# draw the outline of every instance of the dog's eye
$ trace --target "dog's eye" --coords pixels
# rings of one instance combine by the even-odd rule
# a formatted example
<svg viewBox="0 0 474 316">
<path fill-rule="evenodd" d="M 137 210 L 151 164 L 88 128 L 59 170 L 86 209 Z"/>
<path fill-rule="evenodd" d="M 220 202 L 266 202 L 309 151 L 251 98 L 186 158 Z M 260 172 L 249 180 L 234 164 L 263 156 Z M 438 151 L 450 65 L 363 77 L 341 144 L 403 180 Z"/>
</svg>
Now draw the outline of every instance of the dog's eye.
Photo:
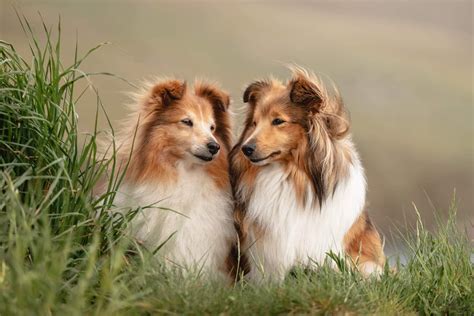
<svg viewBox="0 0 474 316">
<path fill-rule="evenodd" d="M 252 123 L 254 127 L 257 125 L 256 121 L 252 121 L 254 122 Z"/>
<path fill-rule="evenodd" d="M 185 119 L 181 120 L 182 123 L 186 125 L 191 127 L 193 126 L 193 122 L 189 119 Z"/>
<path fill-rule="evenodd" d="M 280 125 L 284 123 L 285 123 L 285 121 L 279 118 L 277 118 L 272 121 L 272 125 Z"/>
<path fill-rule="evenodd" d="M 215 126 L 213 125 L 210 127 L 211 131 L 214 131 L 215 130 Z"/>
</svg>

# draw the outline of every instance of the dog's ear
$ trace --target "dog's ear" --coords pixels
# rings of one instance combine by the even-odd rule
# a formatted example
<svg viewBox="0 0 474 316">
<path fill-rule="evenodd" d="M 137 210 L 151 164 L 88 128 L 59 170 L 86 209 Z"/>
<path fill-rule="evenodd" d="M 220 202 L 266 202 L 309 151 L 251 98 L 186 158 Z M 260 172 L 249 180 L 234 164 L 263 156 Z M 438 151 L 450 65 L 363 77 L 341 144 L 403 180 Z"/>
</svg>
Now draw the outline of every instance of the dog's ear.
<svg viewBox="0 0 474 316">
<path fill-rule="evenodd" d="M 317 85 L 314 83 L 304 75 L 297 72 L 288 84 L 290 92 L 289 96 L 291 102 L 295 104 L 303 107 L 310 112 L 314 113 L 319 111 L 323 102 L 323 97 L 322 99 L 321 93 Z"/>
<path fill-rule="evenodd" d="M 324 125 L 326 130 L 331 137 L 338 139 L 344 137 L 349 132 L 349 120 L 348 115 L 341 98 L 336 88 L 333 95 L 330 97 L 323 82 L 311 78 L 305 70 L 297 68 L 293 70 L 293 78 L 289 81 L 288 85 L 290 101 L 294 104 L 303 108 L 310 113 L 318 115 L 311 116 L 311 120 L 316 121 Z"/>
<path fill-rule="evenodd" d="M 195 85 L 195 94 L 206 99 L 210 102 L 214 109 L 218 111 L 225 112 L 228 110 L 230 103 L 230 96 L 225 92 L 216 86 L 211 84 L 205 83 L 199 83 Z"/>
<path fill-rule="evenodd" d="M 252 83 L 248 86 L 244 92 L 243 97 L 243 102 L 248 103 L 252 105 L 254 105 L 262 95 L 265 89 L 267 89 L 270 85 L 271 84 L 267 81 L 261 80 L 260 81 L 256 81 Z"/>
<path fill-rule="evenodd" d="M 174 102 L 181 99 L 184 95 L 186 90 L 186 82 L 179 80 L 169 80 L 157 84 L 153 86 L 151 94 L 152 98 L 152 103 L 166 107 L 170 106 Z"/>
<path fill-rule="evenodd" d="M 330 105 L 327 110 L 324 111 L 328 113 L 324 113 L 323 119 L 330 135 L 335 138 L 338 139 L 345 137 L 349 133 L 350 125 L 350 117 L 349 113 L 346 109 L 343 101 L 339 94 L 336 94 L 331 100 Z"/>
</svg>

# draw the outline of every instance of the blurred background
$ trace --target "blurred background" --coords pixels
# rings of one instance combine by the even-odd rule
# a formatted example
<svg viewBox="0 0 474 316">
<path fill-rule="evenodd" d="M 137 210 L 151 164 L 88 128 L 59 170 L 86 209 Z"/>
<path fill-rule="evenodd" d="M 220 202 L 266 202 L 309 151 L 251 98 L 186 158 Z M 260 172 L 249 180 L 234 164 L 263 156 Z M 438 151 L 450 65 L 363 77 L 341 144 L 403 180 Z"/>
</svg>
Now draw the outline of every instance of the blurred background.
<svg viewBox="0 0 474 316">
<path fill-rule="evenodd" d="M 271 74 L 282 79 L 288 78 L 287 63 L 297 63 L 335 81 L 339 88 L 351 113 L 353 134 L 368 174 L 370 211 L 377 226 L 386 237 L 388 250 L 393 249 L 393 237 L 398 235 L 398 227 L 413 227 L 416 220 L 415 204 L 428 227 L 433 228 L 436 212 L 444 219 L 455 192 L 459 223 L 474 239 L 474 218 L 473 81 L 473 62 L 472 1 L 278 1 L 202 1 L 90 0 L 22 1 L 0 0 L 0 39 L 10 42 L 22 53 L 28 54 L 27 41 L 15 14 L 15 8 L 29 19 L 34 29 L 41 33 L 40 13 L 47 24 L 55 25 L 61 16 L 65 64 L 72 56 L 77 35 L 81 53 L 102 42 L 111 42 L 90 58 L 82 69 L 93 72 L 111 72 L 139 86 L 141 80 L 158 75 L 176 76 L 192 82 L 195 76 L 217 80 L 232 94 L 234 112 L 243 106 L 242 93 L 248 82 Z M 126 114 L 127 92 L 134 89 L 125 82 L 112 77 L 93 77 L 105 107 L 115 126 Z M 79 107 L 80 129 L 85 132 L 92 130 L 96 106 L 95 98 L 82 100 Z M 240 125 L 236 124 L 236 132 L 240 132 Z"/>
</svg>

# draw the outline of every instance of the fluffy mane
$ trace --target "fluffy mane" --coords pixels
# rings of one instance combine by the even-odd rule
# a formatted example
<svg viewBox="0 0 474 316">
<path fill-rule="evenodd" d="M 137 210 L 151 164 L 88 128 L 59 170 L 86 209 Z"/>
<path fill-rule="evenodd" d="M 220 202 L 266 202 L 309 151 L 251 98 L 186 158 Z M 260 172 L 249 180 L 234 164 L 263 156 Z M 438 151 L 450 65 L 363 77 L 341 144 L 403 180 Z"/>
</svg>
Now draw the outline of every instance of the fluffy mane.
<svg viewBox="0 0 474 316">
<path fill-rule="evenodd" d="M 320 78 L 300 67 L 294 66 L 292 70 L 292 78 L 288 84 L 293 87 L 290 96 L 291 101 L 296 103 L 309 104 L 307 122 L 308 148 L 305 149 L 306 153 L 305 168 L 312 182 L 314 192 L 320 205 L 328 195 L 335 190 L 338 182 L 346 175 L 348 165 L 355 153 L 349 132 L 349 118 L 338 90 L 333 83 L 331 91 Z M 313 104 L 306 99 L 305 95 L 311 95 L 315 92 L 320 99 Z M 303 93 L 297 92 L 303 89 Z"/>
<path fill-rule="evenodd" d="M 218 160 L 226 160 L 225 155 L 231 150 L 232 134 L 229 111 L 230 97 L 217 84 L 202 80 L 196 80 L 190 90 L 185 81 L 171 78 L 156 78 L 156 79 L 144 82 L 138 90 L 129 94 L 131 100 L 128 104 L 129 115 L 121 124 L 117 134 L 108 140 L 107 146 L 101 146 L 111 153 L 111 146 L 115 146 L 120 169 L 127 167 L 127 178 L 133 181 L 140 180 L 150 176 L 160 177 L 164 179 L 172 177 L 174 161 L 175 157 L 166 157 L 163 161 L 163 166 L 150 164 L 145 160 L 152 155 L 165 155 L 167 151 L 167 140 L 163 139 L 159 145 L 150 150 L 149 137 L 155 127 L 166 123 L 169 111 L 165 103 L 179 102 L 189 94 L 207 100 L 212 107 L 212 111 L 216 124 L 215 137 L 221 145 L 223 153 Z M 205 168 L 217 177 L 221 175 L 214 162 Z"/>
<path fill-rule="evenodd" d="M 237 200 L 246 201 L 250 192 L 253 180 L 259 171 L 260 167 L 253 165 L 239 153 L 247 130 L 252 127 L 253 115 L 259 99 L 266 97 L 276 91 L 286 90 L 280 100 L 290 107 L 304 111 L 304 117 L 300 123 L 304 127 L 306 137 L 299 142 L 298 155 L 287 162 L 288 172 L 297 190 L 301 203 L 315 203 L 321 205 L 324 201 L 336 188 L 339 181 L 346 175 L 348 166 L 357 154 L 354 149 L 349 132 L 349 117 L 337 88 L 333 84 L 330 90 L 320 78 L 300 67 L 291 67 L 292 78 L 285 84 L 275 79 L 269 79 L 256 81 L 249 86 L 244 93 L 243 101 L 249 104 L 244 131 L 236 145 L 230 153 L 231 173 L 231 178 Z M 312 201 L 307 200 L 306 183 L 310 182 L 313 190 Z"/>
</svg>

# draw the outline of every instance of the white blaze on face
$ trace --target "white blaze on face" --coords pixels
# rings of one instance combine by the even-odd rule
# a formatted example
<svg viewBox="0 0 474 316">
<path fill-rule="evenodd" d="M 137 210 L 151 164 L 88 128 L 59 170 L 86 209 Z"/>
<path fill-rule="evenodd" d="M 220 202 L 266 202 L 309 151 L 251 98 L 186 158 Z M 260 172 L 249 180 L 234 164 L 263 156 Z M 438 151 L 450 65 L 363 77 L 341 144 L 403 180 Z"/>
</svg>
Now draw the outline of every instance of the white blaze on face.
<svg viewBox="0 0 474 316">
<path fill-rule="evenodd" d="M 199 117 L 198 119 L 200 123 L 199 125 L 202 133 L 207 136 L 207 138 L 217 142 L 213 135 L 211 130 L 211 126 L 215 127 L 215 123 L 212 116 L 208 117 L 207 118 L 203 111 L 201 107 L 199 107 Z"/>
<path fill-rule="evenodd" d="M 251 134 L 245 141 L 243 144 L 243 145 L 247 144 L 250 140 L 255 139 L 256 139 L 256 137 L 260 131 L 261 127 L 257 124 L 257 125 L 254 130 Z"/>
<path fill-rule="evenodd" d="M 211 127 L 214 126 L 215 128 L 215 123 L 213 117 L 204 111 L 203 111 L 201 107 L 196 107 L 198 111 L 193 111 L 188 113 L 189 118 L 193 121 L 193 124 L 190 138 L 191 147 L 191 151 L 193 155 L 202 155 L 206 156 L 210 154 L 207 147 L 207 144 L 212 141 L 218 143 L 216 139 L 213 134 Z"/>
<path fill-rule="evenodd" d="M 215 125 L 214 124 L 213 120 L 207 119 L 209 120 L 204 120 L 200 121 L 199 127 L 200 131 L 208 141 L 207 142 L 212 141 L 218 142 L 212 133 L 211 126 Z"/>
</svg>

